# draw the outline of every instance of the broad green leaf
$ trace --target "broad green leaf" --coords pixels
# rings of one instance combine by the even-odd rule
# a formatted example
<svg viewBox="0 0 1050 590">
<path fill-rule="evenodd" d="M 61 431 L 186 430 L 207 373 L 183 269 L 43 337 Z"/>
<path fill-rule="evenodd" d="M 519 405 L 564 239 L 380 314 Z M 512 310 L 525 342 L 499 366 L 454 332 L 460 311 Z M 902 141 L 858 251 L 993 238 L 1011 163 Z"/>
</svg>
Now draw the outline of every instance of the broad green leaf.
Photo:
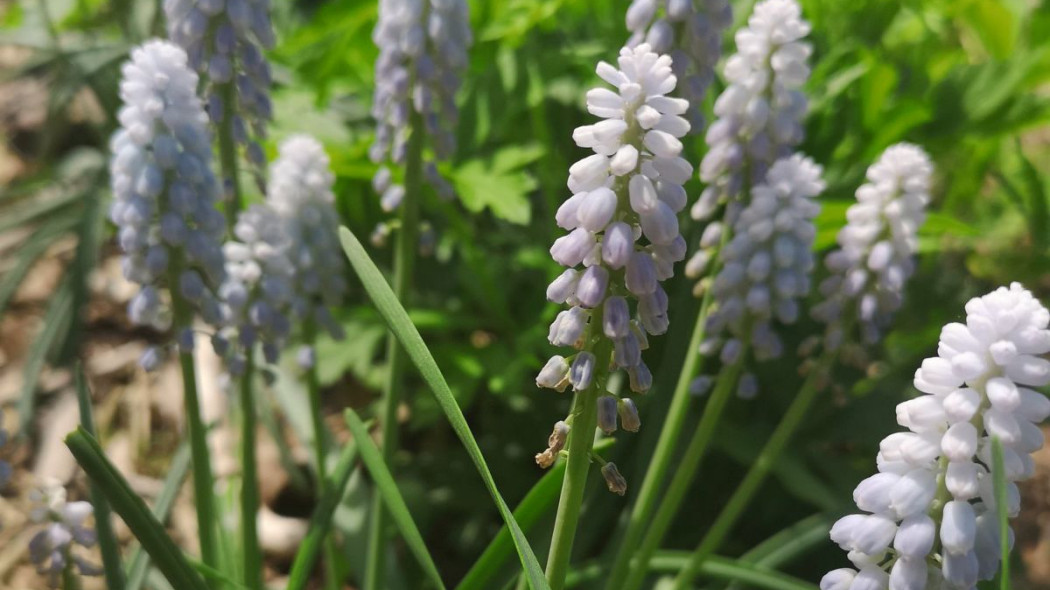
<svg viewBox="0 0 1050 590">
<path fill-rule="evenodd" d="M 98 488 L 103 490 L 107 499 L 145 549 L 149 553 L 157 567 L 178 590 L 208 590 L 208 587 L 170 537 L 166 533 L 162 524 L 153 516 L 140 496 L 132 490 L 126 480 L 108 460 L 97 441 L 81 427 L 66 437 L 66 444 L 81 467 Z"/>
<path fill-rule="evenodd" d="M 433 585 L 438 588 L 445 588 L 439 572 L 413 519 L 392 475 L 383 460 L 382 456 L 361 420 L 351 408 L 344 412 L 344 418 L 358 446 L 362 460 L 372 477 L 377 492 L 381 496 L 409 548 L 415 556 Z"/>
<path fill-rule="evenodd" d="M 1017 38 L 1018 26 L 1017 18 L 1004 3 L 999 0 L 969 0 L 963 13 L 966 21 L 974 30 L 980 38 L 987 51 L 996 59 L 1008 59 L 1015 48 Z"/>
<path fill-rule="evenodd" d="M 499 491 L 477 443 L 449 387 L 426 345 L 383 276 L 358 240 L 351 231 L 344 227 L 340 231 L 341 242 L 351 264 L 376 306 L 434 394 L 479 472 L 501 515 L 509 527 L 525 571 L 533 590 L 549 590 L 548 585 L 538 561 L 521 529 Z"/>
<path fill-rule="evenodd" d="M 510 146 L 498 151 L 490 158 L 468 160 L 452 172 L 452 180 L 463 204 L 471 212 L 478 213 L 487 208 L 497 217 L 506 221 L 522 225 L 528 224 L 531 218 L 531 204 L 528 195 L 538 187 L 537 181 L 522 168 L 543 156 L 544 148 L 534 144 L 522 146 Z"/>
<path fill-rule="evenodd" d="M 127 590 L 124 572 L 121 561 L 120 546 L 112 526 L 110 506 L 98 484 L 92 481 L 90 488 L 91 502 L 93 506 L 98 540 L 103 563 L 104 576 L 108 590 Z M 78 364 L 75 369 L 75 381 L 79 407 L 81 425 L 88 434 L 94 437 L 96 433 L 92 412 L 92 399 L 82 367 Z"/>
</svg>

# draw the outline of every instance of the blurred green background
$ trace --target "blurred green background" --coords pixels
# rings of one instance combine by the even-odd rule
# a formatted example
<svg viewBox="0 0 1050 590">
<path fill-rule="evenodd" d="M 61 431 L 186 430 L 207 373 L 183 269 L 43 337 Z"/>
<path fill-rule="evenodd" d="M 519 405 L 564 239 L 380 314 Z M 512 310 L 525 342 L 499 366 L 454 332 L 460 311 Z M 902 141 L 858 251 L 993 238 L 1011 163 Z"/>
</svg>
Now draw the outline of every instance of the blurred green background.
<svg viewBox="0 0 1050 590">
<path fill-rule="evenodd" d="M 852 487 L 873 470 L 878 441 L 895 428 L 893 405 L 912 395 L 910 380 L 920 360 L 934 352 L 940 325 L 962 318 L 966 299 L 1019 280 L 1045 301 L 1050 293 L 1050 125 L 1050 3 L 1025 0 L 801 0 L 814 48 L 807 135 L 801 149 L 824 166 L 828 185 L 818 223 L 818 249 L 830 247 L 866 168 L 887 145 L 904 140 L 924 146 L 937 165 L 931 213 L 922 235 L 920 262 L 892 331 L 864 371 L 843 369 L 724 550 L 736 556 L 804 518 L 812 539 L 798 536 L 781 568 L 810 582 L 846 560 L 819 531 L 829 519 L 850 509 Z M 546 252 L 557 233 L 552 214 L 567 194 L 568 165 L 586 154 L 571 142 L 572 128 L 592 121 L 584 108 L 584 93 L 599 82 L 593 72 L 597 60 L 612 60 L 627 37 L 623 17 L 628 0 L 471 0 L 475 44 L 462 91 L 457 155 L 441 168 L 453 181 L 461 200 L 447 204 L 428 193 L 422 209 L 440 236 L 435 255 L 419 265 L 412 314 L 458 397 L 505 497 L 513 507 L 543 474 L 531 457 L 543 448 L 552 423 L 567 413 L 570 398 L 534 387 L 534 374 L 551 352 L 545 332 L 558 307 L 543 300 L 544 285 L 559 271 Z M 12 404 L 21 422 L 34 431 L 35 408 L 47 405 L 51 391 L 38 377 L 45 366 L 68 366 L 95 338 L 160 339 L 131 329 L 119 312 L 89 313 L 91 270 L 116 254 L 105 215 L 107 198 L 106 142 L 116 123 L 118 69 L 131 46 L 164 30 L 155 0 L 42 0 L 0 3 L 0 186 L 0 311 L 9 327 L 0 333 L 7 369 L 23 376 Z M 278 46 L 269 55 L 275 66 L 275 119 L 267 151 L 291 133 L 312 133 L 326 145 L 337 179 L 337 206 L 344 224 L 363 237 L 384 217 L 369 182 L 375 168 L 366 157 L 374 126 L 369 114 L 376 49 L 370 39 L 378 8 L 369 0 L 274 2 Z M 501 525 L 471 464 L 419 379 L 411 376 L 404 411 L 404 441 L 392 467 L 446 579 L 459 580 Z M 734 401 L 666 547 L 692 549 L 799 385 L 797 356 L 789 355 L 756 371 L 763 386 L 757 402 Z M 319 356 L 330 411 L 348 403 L 363 409 L 375 400 L 385 369 L 382 362 L 385 327 L 358 286 L 338 313 L 350 336 L 346 343 L 323 343 Z M 645 354 L 657 383 L 641 405 L 643 428 L 638 435 L 619 434 L 610 452 L 629 482 L 640 483 L 684 350 L 698 305 L 684 276 L 670 281 L 672 329 Z M 1018 521 L 1018 588 L 1050 588 L 1050 540 L 1050 461 L 1043 460 L 1037 482 L 1025 488 L 1025 512 Z M 631 497 L 613 496 L 592 480 L 577 546 L 578 564 L 604 555 Z M 77 245 L 58 256 L 66 269 L 48 297 L 28 300 L 15 296 L 43 259 L 72 236 Z M 401 574 L 400 587 L 413 588 L 421 576 L 403 546 L 391 556 Z M 359 493 L 344 505 L 340 527 L 352 534 L 365 507 Z M 538 555 L 545 553 L 553 507 L 529 534 Z M 805 320 L 786 331 L 789 350 L 817 328 Z M 696 165 L 704 151 L 703 136 L 687 138 L 685 156 Z M 734 1 L 735 26 L 745 21 L 752 2 Z M 372 248 L 373 258 L 388 267 L 391 248 Z M 693 248 L 699 232 L 689 221 L 682 228 Z M 350 568 L 361 561 L 361 548 L 350 544 Z M 686 187 L 694 199 L 702 188 L 695 179 Z"/>
</svg>

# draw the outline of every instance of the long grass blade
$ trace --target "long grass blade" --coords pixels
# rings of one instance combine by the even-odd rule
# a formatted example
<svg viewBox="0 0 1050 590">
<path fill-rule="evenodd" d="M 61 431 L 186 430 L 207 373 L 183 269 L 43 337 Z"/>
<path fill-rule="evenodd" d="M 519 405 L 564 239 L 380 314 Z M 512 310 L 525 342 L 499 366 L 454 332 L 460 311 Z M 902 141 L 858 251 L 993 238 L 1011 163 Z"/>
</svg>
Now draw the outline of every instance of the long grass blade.
<svg viewBox="0 0 1050 590">
<path fill-rule="evenodd" d="M 351 264 L 382 316 L 400 342 L 430 388 L 478 470 L 500 513 L 510 530 L 522 564 L 533 590 L 549 590 L 548 585 L 538 561 L 518 523 L 501 495 L 467 422 L 437 364 L 405 310 L 397 300 L 386 280 L 352 232 L 344 227 L 340 229 L 341 242 Z"/>
<path fill-rule="evenodd" d="M 97 441 L 81 427 L 66 437 L 66 445 L 92 481 L 103 491 L 114 510 L 121 516 L 132 532 L 152 558 L 157 567 L 172 584 L 178 590 L 208 590 L 208 586 L 196 572 L 157 519 L 152 515 L 144 502 L 130 487 L 125 479 L 107 459 Z"/>
<path fill-rule="evenodd" d="M 189 471 L 191 460 L 191 455 L 188 441 L 184 441 L 177 450 L 169 466 L 167 476 L 151 510 L 154 517 L 162 523 L 167 520 L 182 485 Z M 137 547 L 132 554 L 127 571 L 127 585 L 126 590 L 141 590 L 148 577 L 150 561 L 148 553 Z"/>
<path fill-rule="evenodd" d="M 361 420 L 353 410 L 347 410 L 344 414 L 345 420 L 358 446 L 361 457 L 375 484 L 376 493 L 380 494 L 390 515 L 400 530 L 409 548 L 416 557 L 433 585 L 444 590 L 445 586 L 436 565 L 427 548 L 425 542 L 414 521 L 392 475 L 383 459 L 381 454 Z"/>
<path fill-rule="evenodd" d="M 29 432 L 34 419 L 37 385 L 46 359 L 72 312 L 72 293 L 68 282 L 64 282 L 50 302 L 43 320 L 43 327 L 30 349 L 25 365 L 23 383 L 18 408 L 20 434 L 24 435 Z"/>
<path fill-rule="evenodd" d="M 106 585 L 109 590 L 126 590 L 126 582 L 120 554 L 120 547 L 112 526 L 110 506 L 103 492 L 93 480 L 90 487 L 90 496 L 94 510 L 98 542 L 101 554 Z M 80 414 L 80 422 L 85 431 L 92 436 L 97 436 L 93 419 L 91 394 L 82 369 L 79 363 L 75 370 L 75 378 Z"/>
<path fill-rule="evenodd" d="M 347 444 L 342 450 L 335 468 L 331 474 L 327 492 L 321 499 L 313 513 L 307 535 L 299 547 L 292 565 L 286 590 L 303 590 L 308 582 L 324 541 L 333 523 L 333 513 L 344 495 L 352 473 L 357 453 L 357 444 Z"/>
</svg>

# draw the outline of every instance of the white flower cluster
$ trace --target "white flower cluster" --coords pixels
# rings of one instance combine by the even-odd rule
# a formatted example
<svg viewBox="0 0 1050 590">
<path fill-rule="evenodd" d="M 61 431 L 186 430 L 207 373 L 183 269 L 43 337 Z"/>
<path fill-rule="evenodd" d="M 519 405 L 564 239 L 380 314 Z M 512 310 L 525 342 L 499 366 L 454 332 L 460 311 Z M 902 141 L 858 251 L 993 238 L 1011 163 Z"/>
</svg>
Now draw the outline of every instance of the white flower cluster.
<svg viewBox="0 0 1050 590">
<path fill-rule="evenodd" d="M 660 54 L 668 53 L 672 58 L 672 69 L 679 81 L 679 92 L 691 104 L 687 117 L 691 124 L 691 133 L 700 133 L 705 125 L 701 107 L 709 86 L 714 78 L 714 68 L 721 55 L 722 34 L 732 23 L 732 10 L 727 0 L 633 0 L 626 13 L 626 27 L 632 33 L 627 45 L 632 48 L 643 42 L 649 44 L 653 51 Z"/>
<path fill-rule="evenodd" d="M 234 239 L 225 244 L 227 279 L 220 290 L 224 306 L 225 324 L 236 340 L 236 347 L 226 352 L 227 366 L 233 376 L 242 375 L 245 361 L 244 352 L 261 343 L 264 358 L 269 363 L 277 363 L 279 353 L 291 331 L 290 308 L 295 291 L 296 271 L 288 257 L 290 243 L 285 221 L 268 205 L 256 204 L 241 213 L 233 229 Z"/>
<path fill-rule="evenodd" d="M 63 573 L 68 568 L 82 576 L 101 576 L 101 569 L 74 553 L 74 545 L 92 547 L 97 541 L 96 532 L 86 523 L 93 514 L 93 506 L 86 501 L 67 502 L 66 491 L 60 484 L 52 483 L 30 493 L 30 499 L 35 505 L 30 514 L 30 520 L 43 526 L 29 541 L 30 559 L 40 573 L 48 576 L 51 587 L 59 588 Z"/>
<path fill-rule="evenodd" d="M 808 294 L 814 259 L 811 248 L 816 232 L 813 220 L 821 208 L 813 199 L 823 191 L 822 169 L 809 158 L 796 154 L 775 162 L 763 182 L 751 190 L 751 202 L 740 214 L 733 228 L 733 237 L 721 253 L 723 266 L 711 285 L 715 305 L 707 320 L 707 338 L 700 348 L 709 354 L 720 350 L 723 363 L 735 363 L 749 343 L 759 361 L 777 357 L 782 353 L 782 343 L 770 324 L 775 319 L 784 324 L 792 324 L 800 314 L 798 300 Z"/>
<path fill-rule="evenodd" d="M 894 433 L 882 441 L 877 459 L 879 473 L 858 484 L 853 497 L 863 514 L 846 515 L 833 526 L 830 537 L 846 551 L 857 570 L 845 568 L 829 572 L 821 582 L 821 590 L 872 589 L 975 588 L 978 580 L 992 580 L 1000 564 L 999 537 L 992 477 L 992 437 L 997 437 L 1003 446 L 1009 515 L 1017 516 L 1021 499 L 1015 482 L 1031 476 L 1035 467 L 1030 454 L 1042 447 L 1045 439 L 1037 424 L 1050 416 L 1050 399 L 1032 389 L 1050 384 L 1050 362 L 1040 356 L 1050 352 L 1050 312 L 1017 282 L 966 303 L 966 324 L 950 323 L 942 329 L 937 357 L 926 359 L 915 375 L 914 386 L 925 394 L 897 406 L 897 422 L 910 431 Z"/>
<path fill-rule="evenodd" d="M 170 39 L 185 50 L 194 69 L 205 75 L 210 84 L 207 92 L 208 114 L 217 126 L 228 114 L 233 116 L 233 133 L 235 141 L 246 147 L 246 155 L 254 165 L 261 168 L 265 163 L 265 157 L 257 139 L 265 139 L 266 124 L 272 117 L 270 90 L 272 79 L 271 69 L 261 50 L 273 48 L 275 39 L 270 17 L 270 0 L 164 0 L 163 4 Z M 227 84 L 233 89 L 236 104 L 224 106 L 237 110 L 233 113 L 224 112 L 223 89 Z"/>
<path fill-rule="evenodd" d="M 408 124 L 413 111 L 421 116 L 434 158 L 444 160 L 451 156 L 455 146 L 454 132 L 458 115 L 455 97 L 461 83 L 460 77 L 468 62 L 467 50 L 472 42 L 467 3 L 463 0 L 380 0 L 379 19 L 371 37 L 380 51 L 375 67 L 375 89 L 372 114 L 377 121 L 376 138 L 370 150 L 370 157 L 375 164 L 388 160 L 397 165 L 405 164 L 410 131 Z M 396 209 L 404 199 L 405 187 L 395 182 L 390 168 L 381 167 L 373 179 L 373 186 L 381 196 L 381 205 L 386 212 Z M 425 178 L 442 198 L 452 198 L 452 186 L 438 173 L 434 161 L 426 164 Z"/>
<path fill-rule="evenodd" d="M 287 241 L 287 257 L 295 271 L 292 283 L 294 291 L 291 298 L 292 309 L 298 317 L 327 329 L 334 338 L 341 339 L 344 331 L 330 314 L 329 307 L 338 305 L 347 290 L 342 251 L 338 236 L 338 215 L 334 208 L 334 196 L 332 190 L 334 179 L 329 167 L 329 159 L 321 144 L 312 137 L 297 134 L 280 143 L 278 156 L 270 168 L 267 201 L 283 221 Z"/>
<path fill-rule="evenodd" d="M 599 76 L 617 89 L 595 88 L 586 93 L 588 111 L 604 120 L 574 130 L 575 143 L 596 152 L 571 166 L 568 187 L 574 194 L 556 211 L 557 224 L 571 233 L 557 239 L 549 251 L 556 262 L 568 268 L 548 286 L 547 299 L 573 307 L 560 313 L 550 327 L 549 339 L 552 345 L 579 348 L 572 361 L 556 354 L 537 376 L 537 385 L 562 391 L 570 383 L 577 392 L 590 386 L 597 363 L 609 363 L 609 358 L 596 359 L 593 348 L 603 337 L 613 343 L 612 363 L 627 370 L 633 392 L 646 392 L 653 379 L 640 354 L 647 346 L 647 334 L 658 335 L 668 330 L 667 297 L 659 282 L 673 276 L 673 265 L 684 258 L 685 243 L 679 232 L 677 215 L 686 205 L 686 193 L 681 185 L 692 175 L 692 167 L 679 155 L 683 147 L 679 139 L 689 131 L 689 123 L 681 116 L 689 109 L 687 100 L 665 96 L 676 87 L 669 56 L 656 54 L 645 43 L 620 50 L 619 69 L 603 61 L 596 67 Z M 632 319 L 629 300 L 637 301 Z M 613 415 L 618 404 L 612 401 Z"/>
<path fill-rule="evenodd" d="M 770 166 L 778 159 L 790 155 L 803 138 L 802 118 L 807 106 L 805 95 L 799 90 L 809 77 L 808 59 L 811 47 L 800 40 L 810 32 L 810 25 L 801 18 L 801 9 L 795 0 L 764 0 L 756 5 L 746 27 L 735 33 L 737 52 L 726 61 L 723 71 L 729 85 L 715 102 L 714 113 L 718 118 L 707 131 L 706 142 L 710 147 L 700 165 L 700 179 L 708 185 L 690 211 L 694 219 L 709 219 L 722 203 L 729 203 L 726 219 L 730 225 L 744 204 L 739 201 L 746 182 L 752 185 L 762 182 Z"/>
<path fill-rule="evenodd" d="M 119 227 L 118 241 L 125 254 L 122 264 L 125 277 L 143 287 L 129 304 L 129 315 L 134 323 L 162 328 L 170 321 L 160 299 L 163 288 L 176 289 L 182 298 L 194 305 L 207 323 L 218 324 L 221 320 L 220 304 L 212 289 L 224 278 L 224 257 L 220 243 L 225 231 L 225 217 L 215 208 L 219 192 L 211 167 L 212 154 L 205 113 L 196 94 L 198 77 L 188 66 L 185 52 L 169 42 L 151 40 L 132 51 L 131 61 L 123 66 L 120 95 L 125 104 L 117 115 L 122 127 L 111 140 L 112 157 L 110 165 L 113 199 L 109 217 Z M 185 333 L 179 333 L 179 342 L 186 345 Z M 174 284 L 166 281 L 172 271 Z M 190 326 L 176 326 L 185 332 Z"/>
<path fill-rule="evenodd" d="M 850 306 L 855 306 L 856 319 L 860 321 L 866 343 L 875 343 L 892 315 L 901 305 L 904 285 L 913 272 L 918 230 L 925 221 L 932 165 L 926 153 L 918 146 L 902 143 L 888 148 L 867 171 L 868 182 L 856 190 L 857 203 L 849 208 L 846 215 L 848 223 L 837 236 L 839 248 L 826 256 L 825 263 L 832 274 L 820 284 L 819 290 L 826 299 L 812 310 L 814 318 L 830 325 L 824 344 L 833 349 L 841 345 L 845 337 L 840 320 Z"/>
</svg>

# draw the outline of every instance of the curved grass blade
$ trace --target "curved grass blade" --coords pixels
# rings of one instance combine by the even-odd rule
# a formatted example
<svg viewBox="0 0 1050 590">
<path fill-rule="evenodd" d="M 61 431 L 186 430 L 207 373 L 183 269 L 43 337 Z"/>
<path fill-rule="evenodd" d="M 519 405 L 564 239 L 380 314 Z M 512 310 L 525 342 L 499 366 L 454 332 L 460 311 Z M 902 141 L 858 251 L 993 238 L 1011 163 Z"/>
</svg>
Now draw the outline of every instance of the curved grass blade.
<svg viewBox="0 0 1050 590">
<path fill-rule="evenodd" d="M 524 531 L 529 531 L 546 515 L 551 513 L 559 496 L 564 477 L 565 461 L 558 461 L 529 491 L 513 511 L 514 517 Z M 503 526 L 458 585 L 455 590 L 488 590 L 496 584 L 493 580 L 514 550 L 512 539 L 507 527 Z M 611 447 L 615 441 L 611 438 L 603 438 L 595 442 L 594 452 L 599 453 Z M 512 579 L 510 586 L 514 586 Z"/>
<path fill-rule="evenodd" d="M 97 441 L 81 427 L 66 436 L 66 445 L 94 484 L 103 490 L 113 509 L 121 516 L 132 532 L 152 558 L 157 567 L 172 584 L 178 590 L 209 590 L 207 586 L 166 532 L 160 522 L 152 515 L 144 502 L 130 487 L 125 479 L 107 459 Z"/>
<path fill-rule="evenodd" d="M 761 588 L 769 590 L 817 590 L 817 586 L 792 576 L 757 565 L 730 558 L 712 556 L 705 559 L 699 570 L 700 575 L 711 578 L 742 583 L 750 588 Z M 676 573 L 686 566 L 692 553 L 685 551 L 659 551 L 654 553 L 649 563 L 649 571 L 668 573 Z M 601 563 L 593 563 L 583 568 L 579 568 L 569 574 L 567 588 L 578 587 L 590 581 L 599 579 L 606 573 Z"/>
<path fill-rule="evenodd" d="M 72 311 L 73 294 L 68 281 L 63 281 L 57 293 L 52 297 L 43 320 L 43 328 L 31 346 L 25 366 L 23 384 L 18 407 L 20 437 L 28 434 L 34 418 L 37 386 L 46 358 L 60 335 L 63 328 L 67 327 Z"/>
<path fill-rule="evenodd" d="M 388 512 L 400 530 L 406 542 L 435 587 L 445 590 L 445 586 L 435 564 L 399 490 L 376 445 L 370 437 L 366 428 L 352 408 L 344 412 L 345 420 L 358 446 L 362 460 L 371 475 L 376 487 L 376 493 L 380 494 L 387 507 Z"/>
<path fill-rule="evenodd" d="M 189 470 L 191 462 L 191 456 L 188 441 L 183 441 L 177 450 L 168 469 L 168 473 L 162 488 L 155 501 L 151 512 L 156 519 L 162 523 L 166 521 Z M 127 571 L 127 583 L 126 590 L 140 590 L 148 579 L 150 560 L 149 555 L 138 546 L 132 554 Z"/>
<path fill-rule="evenodd" d="M 381 314 L 431 389 L 457 435 L 463 444 L 479 472 L 512 536 L 525 572 L 534 590 L 549 590 L 549 586 L 537 559 L 519 525 L 502 497 L 466 420 L 432 355 L 404 309 L 394 295 L 388 283 L 352 232 L 343 226 L 340 230 L 340 240 L 353 268 Z"/>
<path fill-rule="evenodd" d="M 101 488 L 93 480 L 90 487 L 90 496 L 94 511 L 98 542 L 102 559 L 106 585 L 109 590 L 126 590 L 126 582 L 120 554 L 120 547 L 112 527 L 110 506 Z M 78 363 L 75 369 L 75 380 L 80 412 L 80 422 L 85 431 L 92 436 L 97 436 L 92 414 L 91 394 L 87 385 L 82 366 Z"/>
<path fill-rule="evenodd" d="M 346 492 L 354 466 L 357 448 L 356 444 L 347 444 L 342 450 L 335 468 L 331 474 L 327 493 L 321 499 L 313 513 L 307 535 L 299 547 L 292 565 L 286 590 L 303 590 L 307 584 L 324 541 L 333 523 L 333 513 Z"/>
</svg>

